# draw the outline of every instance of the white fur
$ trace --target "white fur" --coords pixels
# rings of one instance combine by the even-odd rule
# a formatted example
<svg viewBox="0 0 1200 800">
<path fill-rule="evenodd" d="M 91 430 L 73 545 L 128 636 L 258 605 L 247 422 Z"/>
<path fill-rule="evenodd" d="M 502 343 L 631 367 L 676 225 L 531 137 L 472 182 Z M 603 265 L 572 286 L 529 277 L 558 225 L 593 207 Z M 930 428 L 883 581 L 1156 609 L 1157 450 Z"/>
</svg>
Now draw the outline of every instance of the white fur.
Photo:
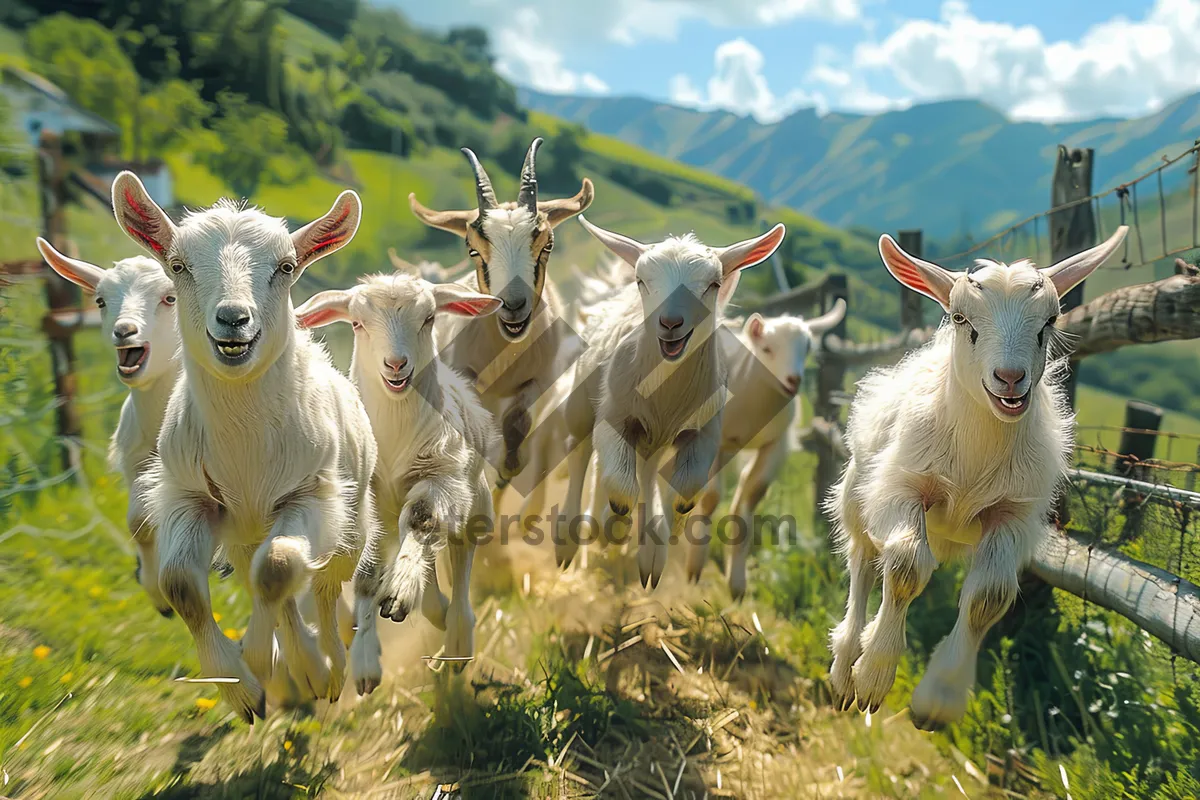
<svg viewBox="0 0 1200 800">
<path fill-rule="evenodd" d="M 157 445 L 158 456 L 144 481 L 150 513 L 160 536 L 160 587 L 196 640 L 203 675 L 238 678 L 238 683 L 217 685 L 223 696 L 247 722 L 265 713 L 263 687 L 277 668 L 273 633 L 277 626 L 287 668 L 299 687 L 311 695 L 337 699 L 344 683 L 345 653 L 335 616 L 339 597 L 375 524 L 370 482 L 377 454 L 368 418 L 352 384 L 334 368 L 325 349 L 295 325 L 289 290 L 303 268 L 350 240 L 358 224 L 358 196 L 343 192 L 328 215 L 291 235 L 283 220 L 227 202 L 187 215 L 178 226 L 171 223 L 131 173 L 122 173 L 113 184 L 114 206 L 119 224 L 158 257 L 172 276 L 178 297 L 183 373 L 172 392 Z M 241 646 L 227 639 L 213 620 L 207 585 L 208 565 L 219 542 L 249 591 L 254 606 Z M 310 583 L 317 605 L 317 635 L 301 619 L 296 598 Z M 257 342 L 238 363 L 220 359 L 215 342 L 251 339 Z M 231 308 L 244 317 L 232 325 Z"/>
<path fill-rule="evenodd" d="M 937 565 L 957 556 L 974 559 L 960 596 L 958 622 L 936 649 L 912 700 L 912 719 L 918 727 L 933 728 L 961 718 L 974 680 L 978 647 L 990 627 L 1006 612 L 1016 596 L 1018 576 L 1046 532 L 1049 509 L 1073 445 L 1073 418 L 1059 383 L 1065 361 L 1047 357 L 1052 322 L 1059 309 L 1059 297 L 1105 259 L 1124 235 L 1124 228 L 1110 242 L 1053 267 L 1038 271 L 1030 262 L 983 262 L 972 274 L 952 273 L 903 253 L 887 236 L 879 244 L 886 265 L 901 281 L 939 301 L 951 316 L 932 341 L 893 367 L 873 371 L 861 381 L 848 419 L 847 440 L 852 457 L 824 504 L 845 555 L 851 583 L 845 618 L 832 632 L 831 685 L 843 708 L 857 700 L 860 709 L 877 710 L 890 690 L 904 646 L 907 607 L 924 588 Z M 1023 413 L 1009 415 L 989 393 L 1026 390 Z M 878 614 L 867 624 L 867 598 L 878 576 L 883 578 L 883 599 Z M 1025 375 L 1011 387 L 993 373 L 1012 369 Z"/>
<path fill-rule="evenodd" d="M 352 649 L 353 678 L 360 694 L 373 690 L 381 677 L 376 617 L 381 614 L 401 622 L 420 601 L 424 613 L 436 627 L 446 630 L 445 656 L 461 658 L 473 655 L 474 615 L 468 598 L 475 536 L 494 523 L 491 495 L 484 473 L 484 456 L 495 437 L 493 420 L 463 376 L 435 358 L 437 344 L 433 321 L 455 299 L 472 298 L 494 310 L 500 301 L 450 285 L 436 286 L 414 275 L 369 276 L 351 290 L 317 294 L 296 311 L 303 326 L 315 311 L 319 324 L 342 320 L 352 323 L 356 337 L 350 373 L 363 399 L 380 450 L 374 480 L 383 526 L 381 536 L 367 544 L 355 575 L 357 631 Z M 452 601 L 448 602 L 437 584 L 435 554 L 446 544 L 451 564 Z M 403 391 L 392 390 L 397 381 L 404 381 Z"/>
<path fill-rule="evenodd" d="M 829 313 L 808 321 L 796 316 L 764 317 L 752 313 L 736 337 L 723 338 L 723 354 L 728 365 L 731 386 L 735 387 L 724 409 L 720 457 L 714 463 L 709 483 L 698 500 L 687 563 L 689 579 L 699 580 L 707 555 L 713 514 L 720 500 L 717 468 L 742 450 L 752 454 L 740 474 L 730 512 L 742 520 L 741 535 L 728 548 L 726 569 L 732 596 L 740 600 L 747 587 L 746 561 L 754 535 L 754 511 L 786 460 L 790 447 L 789 432 L 800 411 L 797 395 L 802 386 L 807 355 L 815 349 L 824 333 L 842 320 L 847 306 L 840 300 Z"/>
<path fill-rule="evenodd" d="M 553 528 L 557 562 L 566 566 L 579 547 L 578 528 L 586 470 L 594 447 L 600 457 L 597 493 L 618 516 L 636 512 L 646 522 L 639 531 L 638 563 L 643 585 L 656 586 L 665 566 L 668 539 L 705 483 L 718 449 L 727 372 L 712 338 L 736 271 L 766 259 L 783 238 L 782 225 L 758 238 L 717 250 L 703 245 L 694 236 L 672 237 L 654 245 L 643 245 L 580 219 L 588 230 L 634 269 L 637 282 L 599 305 L 589 317 L 583 336 L 587 347 L 576 364 L 576 390 L 567 403 L 569 489 L 563 515 L 557 515 Z M 666 502 L 656 478 L 661 461 L 670 454 L 673 458 L 672 476 L 667 488 L 671 502 Z M 668 358 L 680 341 L 683 349 Z M 600 528 L 607 530 L 610 522 L 604 518 Z"/>
</svg>

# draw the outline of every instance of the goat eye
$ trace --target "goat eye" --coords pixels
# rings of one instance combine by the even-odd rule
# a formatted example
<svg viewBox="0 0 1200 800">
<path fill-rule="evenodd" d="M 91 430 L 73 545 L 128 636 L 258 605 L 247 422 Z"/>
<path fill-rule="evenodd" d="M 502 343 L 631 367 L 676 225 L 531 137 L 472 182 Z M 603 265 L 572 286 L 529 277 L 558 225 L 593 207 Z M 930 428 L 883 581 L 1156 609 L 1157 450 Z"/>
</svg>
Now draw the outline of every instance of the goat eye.
<svg viewBox="0 0 1200 800">
<path fill-rule="evenodd" d="M 956 324 L 962 325 L 967 322 L 967 318 L 962 314 L 957 312 L 952 315 L 952 321 Z"/>
<path fill-rule="evenodd" d="M 171 261 L 169 266 L 172 272 L 177 275 L 181 274 L 185 269 L 185 264 L 180 260 L 176 259 Z"/>
<path fill-rule="evenodd" d="M 468 249 L 468 255 L 473 258 L 477 258 L 481 255 L 477 250 L 473 249 Z"/>
<path fill-rule="evenodd" d="M 168 306 L 173 306 L 176 302 L 176 297 L 173 295 L 166 295 L 163 299 L 163 303 Z"/>
<path fill-rule="evenodd" d="M 552 242 L 547 243 L 543 249 L 543 253 L 548 253 L 552 251 L 554 246 Z"/>
<path fill-rule="evenodd" d="M 285 274 L 289 275 L 293 274 L 296 268 L 296 264 L 290 260 L 284 260 L 279 263 L 278 269 Z"/>
<path fill-rule="evenodd" d="M 105 299 L 98 297 L 96 297 L 95 300 L 96 305 L 101 309 L 105 308 L 106 304 Z"/>
<path fill-rule="evenodd" d="M 424 326 L 428 327 L 434 323 L 435 318 L 435 314 L 431 314 L 425 319 Z"/>
<path fill-rule="evenodd" d="M 1048 320 L 1046 324 L 1048 327 L 1052 327 L 1055 325 L 1058 318 L 1056 314 L 1055 316 L 1051 316 Z"/>
<path fill-rule="evenodd" d="M 353 330 L 357 331 L 362 329 L 362 325 L 361 322 L 352 319 L 351 324 Z"/>
</svg>

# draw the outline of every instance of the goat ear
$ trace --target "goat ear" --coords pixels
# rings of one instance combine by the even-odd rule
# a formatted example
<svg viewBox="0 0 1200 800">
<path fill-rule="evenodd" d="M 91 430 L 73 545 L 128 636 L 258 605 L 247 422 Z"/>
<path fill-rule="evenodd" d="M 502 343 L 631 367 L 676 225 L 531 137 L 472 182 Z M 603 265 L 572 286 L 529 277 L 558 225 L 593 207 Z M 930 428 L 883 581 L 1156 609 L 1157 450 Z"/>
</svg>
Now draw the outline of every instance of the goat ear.
<svg viewBox="0 0 1200 800">
<path fill-rule="evenodd" d="M 313 296 L 294 311 L 298 324 L 303 328 L 313 328 L 322 327 L 340 321 L 349 322 L 348 308 L 352 292 L 343 290 L 327 290 Z"/>
<path fill-rule="evenodd" d="M 649 247 L 630 238 L 598 227 L 586 220 L 581 213 L 577 219 L 583 227 L 617 256 L 632 267 L 636 267 L 637 262 L 643 253 L 647 251 Z"/>
<path fill-rule="evenodd" d="M 590 206 L 594 198 L 594 187 L 589 178 L 583 178 L 581 189 L 574 197 L 557 199 L 538 203 L 539 211 L 545 213 L 552 228 L 572 217 L 582 213 Z"/>
<path fill-rule="evenodd" d="M 36 245 L 47 264 L 57 273 L 64 278 L 90 292 L 94 292 L 99 282 L 105 274 L 105 269 L 85 261 L 71 258 L 59 252 L 45 239 L 38 237 L 36 241 Z"/>
<path fill-rule="evenodd" d="M 840 323 L 844 317 L 847 309 L 845 299 L 838 298 L 832 309 L 820 316 L 807 321 L 807 325 L 814 339 L 818 341 L 828 331 Z"/>
<path fill-rule="evenodd" d="M 1128 226 L 1120 226 L 1108 240 L 1088 250 L 1066 259 L 1056 264 L 1041 270 L 1042 274 L 1052 281 L 1060 298 L 1085 279 L 1111 256 L 1122 243 L 1128 231 Z"/>
<path fill-rule="evenodd" d="M 112 184 L 112 203 L 115 217 L 121 228 L 136 242 L 164 263 L 176 233 L 176 228 L 164 211 L 152 200 L 139 178 L 132 172 L 126 170 L 119 173 Z"/>
<path fill-rule="evenodd" d="M 783 241 L 786 231 L 785 226 L 781 222 L 766 233 L 754 238 L 745 240 L 722 248 L 713 248 L 721 262 L 723 274 L 727 277 L 739 270 L 753 266 L 769 258 Z"/>
<path fill-rule="evenodd" d="M 433 290 L 438 311 L 446 312 L 462 316 L 472 317 L 489 315 L 497 310 L 503 302 L 498 298 L 490 295 L 473 292 L 453 284 L 441 284 L 435 286 Z"/>
<path fill-rule="evenodd" d="M 292 240 L 296 251 L 297 261 L 297 272 L 302 271 L 316 261 L 342 248 L 352 240 L 357 230 L 361 216 L 361 200 L 354 190 L 346 190 L 339 195 L 326 215 L 306 225 L 292 234 Z"/>
<path fill-rule="evenodd" d="M 881 258 L 888 271 L 903 285 L 938 302 L 945 311 L 949 312 L 949 296 L 958 275 L 937 265 L 912 256 L 903 250 L 889 234 L 883 234 L 879 240 L 878 247 Z"/>
<path fill-rule="evenodd" d="M 415 193 L 409 193 L 409 203 L 412 213 L 425 225 L 451 233 L 461 237 L 466 237 L 467 226 L 475 221 L 479 214 L 478 209 L 474 209 L 458 211 L 435 211 L 424 206 L 416 198 Z"/>
<path fill-rule="evenodd" d="M 752 314 L 747 320 L 745 324 L 745 329 L 752 340 L 757 341 L 761 339 L 763 335 L 765 327 L 765 319 L 757 312 Z"/>
</svg>

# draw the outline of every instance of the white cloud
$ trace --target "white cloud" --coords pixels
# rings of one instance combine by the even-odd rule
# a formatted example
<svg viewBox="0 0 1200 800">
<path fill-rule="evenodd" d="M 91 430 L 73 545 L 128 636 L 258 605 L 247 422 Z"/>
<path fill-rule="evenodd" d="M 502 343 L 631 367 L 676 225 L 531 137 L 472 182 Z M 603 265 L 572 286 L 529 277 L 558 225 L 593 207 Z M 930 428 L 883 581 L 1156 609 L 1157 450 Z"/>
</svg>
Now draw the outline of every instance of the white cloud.
<svg viewBox="0 0 1200 800">
<path fill-rule="evenodd" d="M 765 61 L 761 51 L 741 37 L 718 45 L 714 54 L 714 73 L 708 80 L 705 91 L 698 89 L 686 75 L 680 74 L 672 77 L 669 88 L 672 101 L 681 105 L 706 109 L 721 108 L 743 116 L 751 115 L 761 122 L 774 122 L 801 105 L 823 105 L 822 97 L 796 89 L 779 98 L 772 91 L 763 72 Z"/>
<path fill-rule="evenodd" d="M 585 0 L 462 0 L 458 2 L 421 0 L 383 0 L 404 10 L 417 24 L 433 26 L 476 25 L 487 29 L 492 37 L 498 70 L 511 80 L 546 92 L 567 93 L 577 92 L 606 93 L 609 87 L 596 74 L 569 68 L 567 63 L 577 63 L 581 56 L 610 44 L 629 45 L 648 40 L 675 41 L 683 23 L 700 19 L 714 26 L 763 27 L 803 18 L 849 23 L 861 18 L 860 0 Z"/>
<path fill-rule="evenodd" d="M 1153 111 L 1176 96 L 1195 90 L 1200 82 L 1200 0 L 1158 0 L 1139 22 L 1120 15 L 1090 28 L 1078 41 L 1047 42 L 1039 28 L 978 19 L 961 0 L 946 0 L 937 20 L 907 20 L 882 42 L 861 44 L 855 49 L 854 66 L 864 74 L 888 73 L 918 100 L 971 96 L 993 104 L 1017 118 L 1054 121 L 1092 117 L 1100 114 L 1133 115 Z"/>
</svg>

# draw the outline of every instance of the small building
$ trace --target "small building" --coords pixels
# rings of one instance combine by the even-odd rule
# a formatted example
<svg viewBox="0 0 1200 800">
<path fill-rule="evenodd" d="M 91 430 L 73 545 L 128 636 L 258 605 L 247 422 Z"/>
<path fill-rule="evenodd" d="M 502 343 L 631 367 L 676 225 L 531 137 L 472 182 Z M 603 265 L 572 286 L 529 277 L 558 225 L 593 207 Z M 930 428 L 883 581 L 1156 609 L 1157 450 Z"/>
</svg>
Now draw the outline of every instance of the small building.
<svg viewBox="0 0 1200 800">
<path fill-rule="evenodd" d="M 131 169 L 139 175 L 152 198 L 162 207 L 171 207 L 174 203 L 172 180 L 168 167 L 161 160 L 137 164 L 118 159 L 122 132 L 120 127 L 79 106 L 60 88 L 42 76 L 7 64 L 0 73 L 0 92 L 12 108 L 16 126 L 23 132 L 30 147 L 37 147 L 44 132 L 60 137 L 70 135 L 78 145 L 70 160 L 83 169 L 75 169 L 74 178 L 83 188 L 102 196 L 107 194 L 116 175 L 123 169 Z"/>
</svg>

